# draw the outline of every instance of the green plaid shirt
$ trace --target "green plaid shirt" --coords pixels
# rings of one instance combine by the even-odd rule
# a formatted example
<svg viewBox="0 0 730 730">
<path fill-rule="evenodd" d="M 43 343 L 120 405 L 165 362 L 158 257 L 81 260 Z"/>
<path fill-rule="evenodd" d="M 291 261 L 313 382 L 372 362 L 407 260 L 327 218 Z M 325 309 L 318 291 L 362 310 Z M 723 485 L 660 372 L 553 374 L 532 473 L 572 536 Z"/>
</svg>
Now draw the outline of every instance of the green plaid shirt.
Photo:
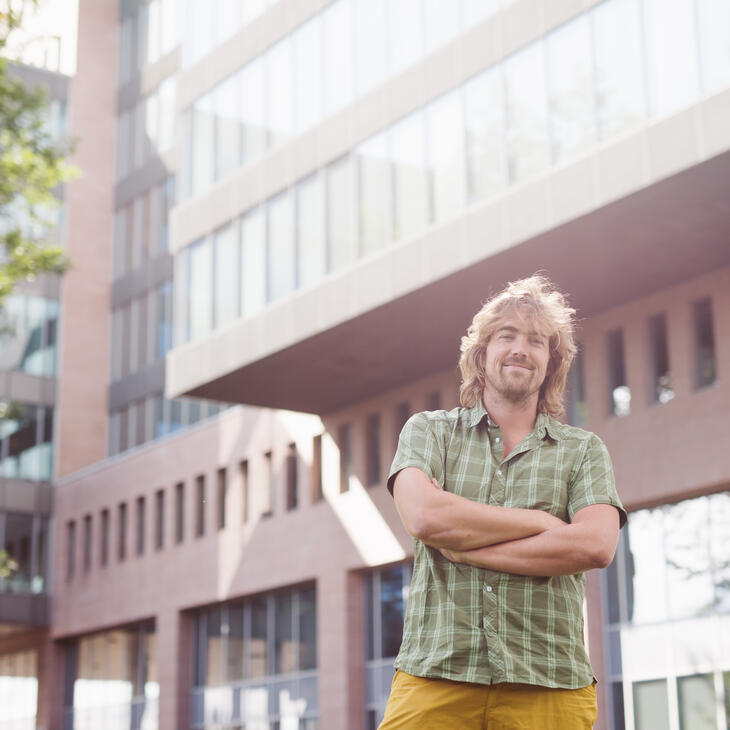
<svg viewBox="0 0 730 730">
<path fill-rule="evenodd" d="M 486 684 L 507 682 L 576 689 L 590 684 L 594 677 L 583 641 L 584 574 L 531 578 L 448 562 L 439 552 L 415 538 L 413 572 L 406 614 L 402 644 L 394 666 L 412 675 Z M 539 413 L 533 431 L 503 460 L 501 429 L 490 420 L 481 401 L 474 408 L 419 413 L 411 417 L 402 430 L 387 485 L 392 494 L 395 475 L 405 467 L 418 467 L 449 491 L 475 501 L 508 507 L 543 509 L 568 522 L 580 508 L 599 503 L 613 504 L 620 510 L 622 527 L 627 519 L 616 491 L 610 459 L 603 442 L 594 434 L 565 424 Z"/>
</svg>

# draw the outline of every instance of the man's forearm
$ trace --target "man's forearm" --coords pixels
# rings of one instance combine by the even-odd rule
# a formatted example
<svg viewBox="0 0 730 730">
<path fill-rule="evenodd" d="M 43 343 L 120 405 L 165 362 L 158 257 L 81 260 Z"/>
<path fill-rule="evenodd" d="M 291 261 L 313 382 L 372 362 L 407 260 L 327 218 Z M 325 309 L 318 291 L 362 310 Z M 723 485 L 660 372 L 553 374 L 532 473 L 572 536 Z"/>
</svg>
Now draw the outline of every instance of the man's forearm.
<svg viewBox="0 0 730 730">
<path fill-rule="evenodd" d="M 590 508 L 600 520 L 575 522 L 528 537 L 466 551 L 441 550 L 443 554 L 452 561 L 501 572 L 531 576 L 546 576 L 569 575 L 607 566 L 613 558 L 618 530 L 618 517 L 612 514 L 616 510 L 608 505 L 596 505 Z"/>
<path fill-rule="evenodd" d="M 416 469 L 405 469 L 398 475 L 394 491 L 395 501 L 402 520 L 409 533 L 432 547 L 463 551 L 538 534 L 550 528 L 564 523 L 549 513 L 539 510 L 512 508 L 481 504 L 443 490 L 436 484 L 432 483 L 424 473 Z"/>
</svg>

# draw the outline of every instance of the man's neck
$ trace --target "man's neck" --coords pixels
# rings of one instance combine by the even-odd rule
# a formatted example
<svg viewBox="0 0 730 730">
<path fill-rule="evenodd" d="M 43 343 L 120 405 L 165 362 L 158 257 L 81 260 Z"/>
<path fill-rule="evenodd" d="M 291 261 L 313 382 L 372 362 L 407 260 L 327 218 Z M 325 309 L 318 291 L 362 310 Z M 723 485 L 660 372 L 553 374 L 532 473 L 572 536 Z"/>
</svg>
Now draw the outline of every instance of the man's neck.
<svg viewBox="0 0 730 730">
<path fill-rule="evenodd" d="M 501 427 L 504 443 L 504 456 L 506 457 L 517 444 L 533 430 L 537 416 L 537 407 L 538 395 L 535 394 L 523 402 L 513 403 L 497 397 L 485 390 L 482 396 L 483 404 L 491 420 Z"/>
</svg>

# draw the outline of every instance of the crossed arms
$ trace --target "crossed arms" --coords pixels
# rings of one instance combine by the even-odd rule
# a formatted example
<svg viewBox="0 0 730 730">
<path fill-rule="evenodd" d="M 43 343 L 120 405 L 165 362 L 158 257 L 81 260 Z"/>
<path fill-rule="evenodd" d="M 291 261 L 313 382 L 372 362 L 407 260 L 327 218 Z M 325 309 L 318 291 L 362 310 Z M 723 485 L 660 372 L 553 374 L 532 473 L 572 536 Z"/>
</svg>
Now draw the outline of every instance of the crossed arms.
<svg viewBox="0 0 730 730">
<path fill-rule="evenodd" d="M 393 490 L 397 510 L 407 531 L 428 545 L 437 549 L 450 561 L 515 574 L 534 576 L 568 575 L 607 566 L 613 558 L 618 538 L 619 511 L 610 504 L 590 505 L 578 511 L 570 524 L 542 510 L 511 508 L 477 503 L 444 490 L 419 469 L 408 466 L 397 474 Z"/>
</svg>

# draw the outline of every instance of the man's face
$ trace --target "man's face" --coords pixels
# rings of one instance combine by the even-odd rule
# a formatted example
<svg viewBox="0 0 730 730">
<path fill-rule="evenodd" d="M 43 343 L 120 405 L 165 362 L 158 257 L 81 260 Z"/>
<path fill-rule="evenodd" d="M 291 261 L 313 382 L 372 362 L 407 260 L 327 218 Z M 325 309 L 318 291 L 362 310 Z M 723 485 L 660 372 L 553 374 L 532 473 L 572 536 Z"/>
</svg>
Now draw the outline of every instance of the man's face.
<svg viewBox="0 0 730 730">
<path fill-rule="evenodd" d="M 546 376 L 549 359 L 549 337 L 540 332 L 517 314 L 513 314 L 504 318 L 489 340 L 486 350 L 485 378 L 487 387 L 506 400 L 513 403 L 523 402 L 538 392 Z"/>
</svg>

